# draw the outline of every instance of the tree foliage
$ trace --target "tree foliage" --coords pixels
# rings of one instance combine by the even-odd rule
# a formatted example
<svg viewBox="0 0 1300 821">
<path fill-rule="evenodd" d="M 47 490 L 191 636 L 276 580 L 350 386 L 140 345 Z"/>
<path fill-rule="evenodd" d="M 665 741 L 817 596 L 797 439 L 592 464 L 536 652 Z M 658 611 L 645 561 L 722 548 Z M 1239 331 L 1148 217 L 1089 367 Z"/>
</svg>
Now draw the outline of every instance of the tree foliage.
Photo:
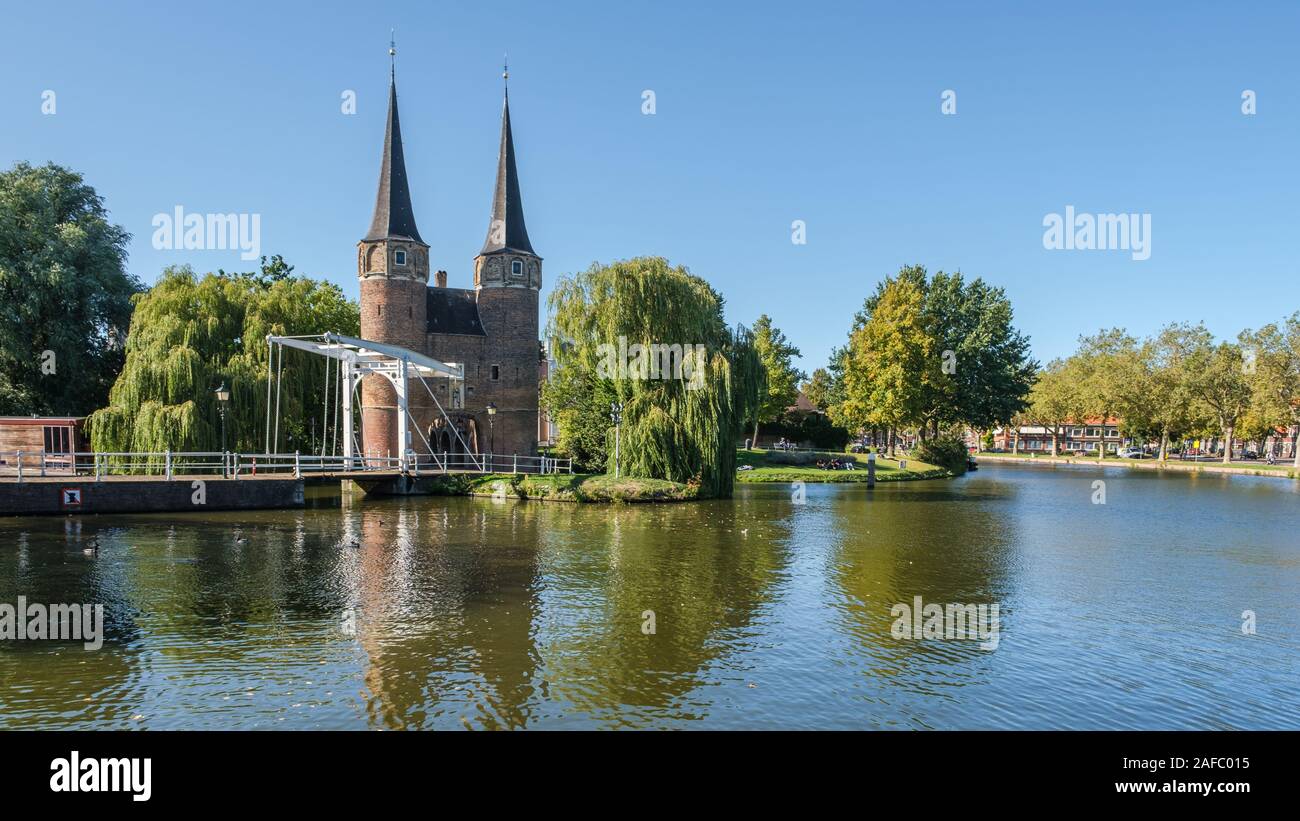
<svg viewBox="0 0 1300 821">
<path fill-rule="evenodd" d="M 763 386 L 760 391 L 760 400 L 756 406 L 753 419 L 754 437 L 756 443 L 760 423 L 775 421 L 798 400 L 799 382 L 807 376 L 792 364 L 792 359 L 801 355 L 799 349 L 788 342 L 783 332 L 772 324 L 771 318 L 766 314 L 762 314 L 751 328 L 754 346 L 762 368 Z"/>
<path fill-rule="evenodd" d="M 1052 363 L 1040 375 L 1032 391 L 1028 419 L 1053 431 L 1067 423 L 1079 424 L 1089 418 L 1119 417 L 1123 432 L 1134 439 L 1160 442 L 1160 456 L 1165 457 L 1171 442 L 1218 436 L 1223 440 L 1224 461 L 1231 459 L 1234 441 L 1241 439 L 1261 442 L 1292 425 L 1300 425 L 1300 313 L 1281 322 L 1239 334 L 1237 341 L 1217 341 L 1203 324 L 1173 323 L 1148 339 L 1136 339 L 1122 329 L 1109 329 L 1081 338 L 1078 350 L 1065 360 Z"/>
<path fill-rule="evenodd" d="M 557 377 L 544 389 L 543 400 L 561 430 L 557 448 L 582 460 L 600 455 L 597 432 L 603 415 L 605 428 L 604 469 L 614 473 L 613 433 L 606 399 L 623 403 L 618 468 L 623 475 L 697 483 L 705 496 L 730 496 L 734 481 L 736 440 L 758 403 L 763 371 L 749 331 L 728 329 L 723 318 L 723 299 L 706 281 L 658 257 L 643 257 L 593 267 L 559 281 L 550 299 L 548 333 L 557 363 Z M 693 378 L 639 378 L 636 369 L 608 371 L 609 350 L 621 351 L 645 353 L 653 345 L 704 346 Z"/>
<path fill-rule="evenodd" d="M 1036 365 L 1029 355 L 1029 340 L 1014 328 L 1011 305 L 1002 289 L 990 287 L 979 278 L 967 283 L 960 273 L 928 275 L 922 266 L 908 266 L 881 282 L 856 316 L 847 345 L 834 353 L 827 372 L 830 383 L 824 393 L 832 419 L 851 429 L 874 427 L 912 427 L 924 434 L 964 423 L 981 430 L 1006 421 L 1025 408 Z"/>
<path fill-rule="evenodd" d="M 102 404 L 123 361 L 122 339 L 131 316 L 131 298 L 141 285 L 125 271 L 127 232 L 110 222 L 102 199 L 80 174 L 53 164 L 39 167 L 21 163 L 0 175 L 0 414 L 84 415 Z"/>
<path fill-rule="evenodd" d="M 277 256 L 252 273 L 196 275 L 188 266 L 167 268 L 153 289 L 138 295 L 126 343 L 126 362 L 110 393 L 108 406 L 94 412 L 89 421 L 93 446 L 100 452 L 218 451 L 221 426 L 214 390 L 224 382 L 232 394 L 226 418 L 228 451 L 260 452 L 266 446 L 268 335 L 308 335 L 331 331 L 354 336 L 359 332 L 359 309 L 333 284 L 290 275 L 293 269 Z M 280 380 L 280 439 L 272 448 L 310 452 L 312 419 L 319 442 L 326 434 L 324 398 L 326 358 L 286 348 Z M 337 371 L 330 375 L 332 394 L 337 383 Z"/>
<path fill-rule="evenodd" d="M 830 406 L 832 398 L 833 378 L 828 368 L 818 368 L 813 371 L 812 377 L 802 385 L 800 389 L 811 404 L 819 410 L 824 411 Z"/>
</svg>

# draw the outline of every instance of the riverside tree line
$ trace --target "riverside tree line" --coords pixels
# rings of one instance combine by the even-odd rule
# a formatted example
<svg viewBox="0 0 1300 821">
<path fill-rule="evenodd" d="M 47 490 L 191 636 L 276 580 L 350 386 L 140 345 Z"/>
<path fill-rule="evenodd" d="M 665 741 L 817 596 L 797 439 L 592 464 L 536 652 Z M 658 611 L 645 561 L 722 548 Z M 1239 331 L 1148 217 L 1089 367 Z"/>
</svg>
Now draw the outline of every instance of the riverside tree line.
<svg viewBox="0 0 1300 821">
<path fill-rule="evenodd" d="M 1280 432 L 1290 430 L 1294 454 L 1296 425 L 1300 425 L 1300 312 L 1280 322 L 1241 332 L 1235 340 L 1217 341 L 1203 324 L 1172 323 L 1150 338 L 1138 338 L 1121 329 L 1106 330 L 1082 339 L 1078 350 L 1069 357 L 1051 362 L 1043 369 L 1031 393 L 1029 405 L 1013 422 L 1044 427 L 1052 436 L 1052 455 L 1059 452 L 1059 440 L 1066 425 L 1087 419 L 1119 417 L 1122 434 L 1140 441 L 1159 443 L 1159 458 L 1167 458 L 1171 444 L 1193 439 L 1221 439 L 1224 463 L 1231 460 L 1235 442 L 1255 441 L 1258 452 L 1263 453 L 1266 440 L 1278 441 Z M 1300 453 L 1295 454 L 1295 466 L 1300 469 Z"/>
</svg>

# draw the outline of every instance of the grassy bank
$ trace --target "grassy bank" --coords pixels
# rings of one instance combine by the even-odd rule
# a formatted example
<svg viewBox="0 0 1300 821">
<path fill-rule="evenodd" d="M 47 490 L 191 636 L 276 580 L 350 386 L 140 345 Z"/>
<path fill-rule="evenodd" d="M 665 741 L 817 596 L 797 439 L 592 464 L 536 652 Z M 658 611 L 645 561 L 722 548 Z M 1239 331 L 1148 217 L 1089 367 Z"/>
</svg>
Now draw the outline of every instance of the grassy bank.
<svg viewBox="0 0 1300 821">
<path fill-rule="evenodd" d="M 1095 457 L 1057 456 L 1029 454 L 993 453 L 979 453 L 977 458 L 982 461 L 994 462 L 999 461 L 1028 464 L 1070 464 L 1125 468 L 1143 470 L 1163 470 L 1188 472 L 1222 473 L 1232 475 L 1250 475 L 1283 478 L 1300 478 L 1293 466 L 1280 464 L 1272 466 L 1264 464 L 1246 466 L 1238 463 L 1226 465 L 1219 462 L 1199 462 L 1175 460 L 1160 461 L 1152 459 L 1135 460 L 1111 457 L 1101 460 Z"/>
<path fill-rule="evenodd" d="M 608 475 L 566 474 L 529 475 L 523 474 L 452 474 L 427 478 L 428 490 L 447 495 L 501 496 L 512 498 L 553 501 L 584 502 L 663 502 L 684 501 L 697 498 L 697 490 L 686 485 L 665 480 L 634 478 L 616 478 Z"/>
<path fill-rule="evenodd" d="M 867 482 L 867 458 L 865 454 L 787 452 L 764 450 L 737 450 L 737 465 L 751 465 L 753 470 L 737 471 L 737 481 L 749 483 L 770 482 L 788 483 L 797 481 L 826 483 Z M 950 477 L 952 473 L 943 468 L 905 458 L 906 469 L 900 469 L 899 461 L 878 456 L 876 463 L 876 481 L 881 482 L 941 478 Z M 826 461 L 832 458 L 842 460 L 851 459 L 855 462 L 855 470 L 828 470 L 816 467 L 816 460 Z"/>
</svg>

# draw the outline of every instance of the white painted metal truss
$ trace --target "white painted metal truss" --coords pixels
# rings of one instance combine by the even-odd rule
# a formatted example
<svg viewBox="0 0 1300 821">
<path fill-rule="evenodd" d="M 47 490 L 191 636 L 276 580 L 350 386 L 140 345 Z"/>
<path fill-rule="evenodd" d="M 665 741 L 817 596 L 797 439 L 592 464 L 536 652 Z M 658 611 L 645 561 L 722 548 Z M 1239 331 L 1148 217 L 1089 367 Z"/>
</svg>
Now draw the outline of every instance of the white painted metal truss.
<svg viewBox="0 0 1300 821">
<path fill-rule="evenodd" d="M 404 472 L 415 460 L 410 431 L 417 433 L 428 451 L 433 451 L 409 410 L 410 380 L 413 376 L 423 385 L 452 432 L 456 434 L 468 457 L 476 460 L 481 457 L 473 453 L 427 383 L 426 377 L 450 379 L 449 395 L 460 400 L 453 403 L 455 407 L 464 407 L 464 369 L 462 364 L 441 362 L 423 354 L 395 345 L 330 333 L 313 336 L 268 336 L 268 392 L 267 453 L 273 452 L 278 442 L 279 416 L 279 367 L 271 380 L 275 346 L 280 346 L 280 365 L 283 359 L 283 347 L 290 347 L 339 361 L 343 424 L 343 455 L 346 465 L 354 461 L 356 448 L 352 408 L 361 379 L 368 375 L 381 375 L 393 385 L 398 403 L 398 440 L 402 448 L 396 459 L 399 469 Z M 274 431 L 271 418 L 272 380 L 276 389 Z M 326 386 L 326 404 L 330 403 L 328 380 Z"/>
</svg>

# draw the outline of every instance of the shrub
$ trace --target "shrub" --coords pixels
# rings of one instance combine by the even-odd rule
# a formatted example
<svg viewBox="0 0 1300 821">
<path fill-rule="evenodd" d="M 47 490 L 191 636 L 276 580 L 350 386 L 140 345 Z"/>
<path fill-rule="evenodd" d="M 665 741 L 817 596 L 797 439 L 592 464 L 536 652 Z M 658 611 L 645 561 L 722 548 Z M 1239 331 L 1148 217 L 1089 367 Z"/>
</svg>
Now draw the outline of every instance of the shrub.
<svg viewBox="0 0 1300 821">
<path fill-rule="evenodd" d="M 948 433 L 936 438 L 921 442 L 914 448 L 913 455 L 918 460 L 947 469 L 958 475 L 966 471 L 968 454 L 965 442 L 959 437 Z"/>
</svg>

